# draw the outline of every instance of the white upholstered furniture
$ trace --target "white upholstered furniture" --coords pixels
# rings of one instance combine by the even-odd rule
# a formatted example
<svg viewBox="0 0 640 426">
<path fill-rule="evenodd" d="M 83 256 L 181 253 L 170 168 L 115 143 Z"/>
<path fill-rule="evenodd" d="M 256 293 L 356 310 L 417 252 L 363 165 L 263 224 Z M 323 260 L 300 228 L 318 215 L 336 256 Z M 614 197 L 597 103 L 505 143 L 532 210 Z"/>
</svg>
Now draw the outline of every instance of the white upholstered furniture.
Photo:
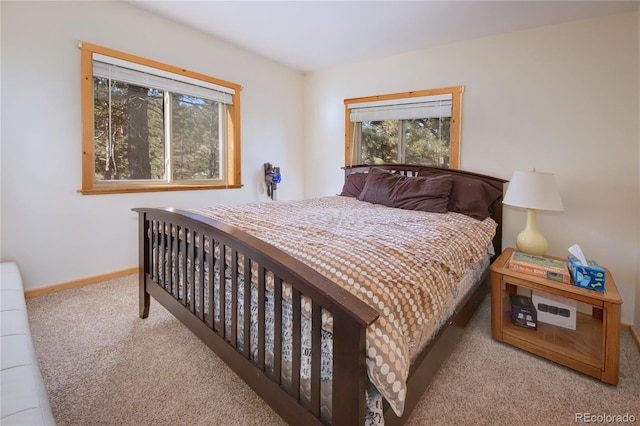
<svg viewBox="0 0 640 426">
<path fill-rule="evenodd" d="M 55 425 L 44 384 L 31 339 L 21 274 L 17 264 L 12 262 L 2 262 L 0 266 L 0 330 L 1 334 L 0 357 L 1 374 L 0 389 L 0 424 L 13 426 L 24 425 Z"/>
</svg>

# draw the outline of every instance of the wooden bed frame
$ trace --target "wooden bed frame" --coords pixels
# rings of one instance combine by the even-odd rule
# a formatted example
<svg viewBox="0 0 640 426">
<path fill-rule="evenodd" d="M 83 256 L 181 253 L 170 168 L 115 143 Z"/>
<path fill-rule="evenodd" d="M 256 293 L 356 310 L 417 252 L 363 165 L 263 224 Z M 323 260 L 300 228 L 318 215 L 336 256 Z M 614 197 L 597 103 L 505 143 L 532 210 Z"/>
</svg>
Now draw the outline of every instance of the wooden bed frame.
<svg viewBox="0 0 640 426">
<path fill-rule="evenodd" d="M 193 213 L 169 208 L 135 208 L 139 215 L 139 314 L 142 319 L 148 316 L 151 296 L 180 320 L 207 345 L 289 424 L 323 424 L 320 414 L 321 322 L 322 309 L 333 315 L 333 354 L 332 425 L 364 425 L 366 410 L 365 391 L 366 373 L 365 329 L 378 318 L 378 312 L 316 271 L 271 245 L 231 226 Z M 273 274 L 275 306 L 282 306 L 283 295 L 282 282 L 288 283 L 292 287 L 293 331 L 292 372 L 301 370 L 300 301 L 303 296 L 312 301 L 312 325 L 311 384 L 310 401 L 305 403 L 300 394 L 300 376 L 293 374 L 289 384 L 281 380 L 282 332 L 275 331 L 273 368 L 268 368 L 265 358 L 265 302 L 258 305 L 258 357 L 253 360 L 250 354 L 249 333 L 244 333 L 243 350 L 238 349 L 238 318 L 244 318 L 244 330 L 249 330 L 249 316 L 238 312 L 236 299 L 238 286 L 250 286 L 251 274 L 238 274 L 238 256 L 244 259 L 244 270 L 250 270 L 251 262 L 258 265 L 258 300 L 264 301 L 266 276 L 268 271 Z M 412 365 L 408 382 L 408 392 L 403 416 L 399 419 L 385 402 L 385 425 L 402 424 L 407 419 L 439 367 L 453 348 L 462 331 L 489 289 L 487 268 L 483 276 L 483 283 L 478 286 Z M 191 295 L 199 295 L 198 310 L 193 296 L 188 299 L 178 288 L 179 273 L 170 263 L 162 274 L 173 278 L 168 282 L 159 282 L 158 264 L 166 259 L 158 257 L 162 252 L 181 260 L 184 281 L 188 271 L 194 278 L 197 263 L 201 272 L 208 261 L 209 283 L 214 283 L 214 273 L 223 274 L 225 268 L 214 269 L 214 256 L 197 254 L 205 252 L 213 253 L 213 241 L 220 247 L 219 253 L 230 253 L 231 261 L 226 263 L 231 269 L 231 312 L 227 312 L 232 324 L 230 331 L 210 314 L 214 309 L 213 291 L 205 301 L 204 273 L 198 273 L 198 279 L 180 283 L 183 289 L 188 287 Z M 493 219 L 499 224 L 493 243 L 497 255 L 501 252 L 502 228 L 502 196 L 493 203 Z M 453 169 L 436 169 L 448 174 L 458 174 L 479 179 L 502 191 L 505 180 Z M 378 166 L 404 175 L 415 175 L 422 169 L 434 168 L 393 164 Z M 275 309 L 275 330 L 282 330 L 282 309 Z M 368 171 L 370 166 L 345 167 L 345 174 Z M 225 317 L 224 298 L 219 298 L 217 309 Z M 245 291 L 244 306 L 249 306 L 250 291 Z M 209 315 L 204 313 L 203 306 L 208 306 Z M 226 282 L 221 275 L 220 283 Z"/>
</svg>

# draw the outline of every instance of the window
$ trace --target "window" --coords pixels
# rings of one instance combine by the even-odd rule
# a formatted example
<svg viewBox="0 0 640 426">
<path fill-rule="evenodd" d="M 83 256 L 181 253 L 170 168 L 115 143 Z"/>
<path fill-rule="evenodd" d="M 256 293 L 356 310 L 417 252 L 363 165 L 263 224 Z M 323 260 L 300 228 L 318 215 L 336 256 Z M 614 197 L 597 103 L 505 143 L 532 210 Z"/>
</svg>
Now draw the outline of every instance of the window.
<svg viewBox="0 0 640 426">
<path fill-rule="evenodd" d="M 240 188 L 240 85 L 80 41 L 82 60 L 82 115 L 83 121 L 82 154 L 82 194 L 229 188 Z"/>
<path fill-rule="evenodd" d="M 460 107 L 462 86 L 446 88 L 349 99 L 345 100 L 346 120 L 345 165 L 402 163 L 450 168 L 459 168 Z"/>
</svg>

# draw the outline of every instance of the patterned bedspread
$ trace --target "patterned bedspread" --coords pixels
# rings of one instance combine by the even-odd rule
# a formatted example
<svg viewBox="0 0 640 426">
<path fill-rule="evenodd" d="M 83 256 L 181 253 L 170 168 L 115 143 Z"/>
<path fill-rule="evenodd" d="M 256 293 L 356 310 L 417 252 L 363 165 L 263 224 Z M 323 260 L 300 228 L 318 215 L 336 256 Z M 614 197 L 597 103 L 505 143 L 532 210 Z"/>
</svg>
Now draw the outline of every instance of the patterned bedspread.
<svg viewBox="0 0 640 426">
<path fill-rule="evenodd" d="M 390 404 L 396 414 L 402 415 L 406 393 L 406 383 L 413 354 L 422 348 L 435 333 L 446 318 L 445 306 L 458 281 L 470 266 L 485 257 L 497 225 L 491 218 L 479 221 L 457 213 L 439 214 L 396 209 L 359 201 L 354 198 L 335 196 L 298 201 L 244 204 L 235 206 L 218 206 L 190 211 L 230 224 L 274 245 L 326 276 L 379 311 L 381 317 L 367 329 L 367 371 L 370 380 Z"/>
</svg>

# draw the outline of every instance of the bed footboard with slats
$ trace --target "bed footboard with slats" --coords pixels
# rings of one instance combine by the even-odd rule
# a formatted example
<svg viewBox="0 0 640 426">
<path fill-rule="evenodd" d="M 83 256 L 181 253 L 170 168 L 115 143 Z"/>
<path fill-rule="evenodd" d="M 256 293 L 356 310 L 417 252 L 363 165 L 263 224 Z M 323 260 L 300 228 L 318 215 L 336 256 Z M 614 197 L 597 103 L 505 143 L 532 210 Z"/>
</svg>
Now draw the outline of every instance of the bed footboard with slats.
<svg viewBox="0 0 640 426">
<path fill-rule="evenodd" d="M 204 342 L 289 424 L 309 424 L 364 425 L 366 372 L 365 359 L 365 329 L 379 316 L 375 310 L 316 271 L 269 244 L 237 229 L 193 213 L 172 209 L 139 208 L 134 210 L 139 213 L 140 318 L 148 317 L 151 296 L 179 319 Z M 321 385 L 323 316 L 332 320 L 332 370 L 330 414 L 321 414 Z M 266 325 L 267 300 L 273 300 L 271 329 Z M 288 346 L 287 374 L 283 374 L 285 338 Z M 283 336 L 283 324 L 287 320 L 291 325 L 291 335 Z M 308 371 L 308 377 L 300 377 L 303 370 Z M 306 340 L 302 328 L 307 329 Z M 303 362 L 308 368 L 300 368 Z"/>
</svg>

